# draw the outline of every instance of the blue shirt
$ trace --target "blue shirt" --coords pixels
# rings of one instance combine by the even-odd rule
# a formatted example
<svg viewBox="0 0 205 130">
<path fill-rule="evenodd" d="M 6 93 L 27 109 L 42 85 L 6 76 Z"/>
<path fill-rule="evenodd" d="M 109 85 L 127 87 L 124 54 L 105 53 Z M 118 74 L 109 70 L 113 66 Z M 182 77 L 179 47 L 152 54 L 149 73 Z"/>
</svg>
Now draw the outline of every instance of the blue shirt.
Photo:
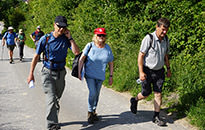
<svg viewBox="0 0 205 130">
<path fill-rule="evenodd" d="M 44 50 L 45 52 L 45 57 L 49 60 L 45 61 L 44 62 L 44 66 L 49 69 L 60 69 L 64 68 L 64 67 L 66 63 L 66 59 L 68 48 L 72 49 L 71 48 L 71 45 L 69 40 L 68 39 L 64 34 L 56 38 L 53 36 L 53 32 L 49 33 L 51 34 L 47 34 L 40 38 L 36 51 L 36 52 L 39 56 Z M 46 42 L 46 38 L 49 37 L 47 44 Z M 52 67 L 50 61 L 54 62 L 53 63 Z"/>
<path fill-rule="evenodd" d="M 42 31 L 38 31 L 40 32 L 36 31 L 34 32 L 30 35 L 34 36 L 36 42 L 37 41 L 44 35 L 44 32 Z"/>
<path fill-rule="evenodd" d="M 87 60 L 85 64 L 85 73 L 88 77 L 101 80 L 105 80 L 105 75 L 106 67 L 108 63 L 113 61 L 114 57 L 113 56 L 112 51 L 109 45 L 107 44 L 106 43 L 104 48 L 99 48 L 93 43 L 95 42 L 91 42 L 86 45 L 83 51 L 83 53 L 86 57 L 87 55 Z M 89 48 L 90 48 L 90 51 L 88 53 Z M 91 49 L 90 47 L 91 46 Z"/>
<path fill-rule="evenodd" d="M 15 42 L 14 41 L 17 36 L 18 35 L 14 32 L 12 33 L 6 32 L 3 37 L 5 40 L 6 38 L 6 44 L 9 45 L 15 45 Z"/>
</svg>

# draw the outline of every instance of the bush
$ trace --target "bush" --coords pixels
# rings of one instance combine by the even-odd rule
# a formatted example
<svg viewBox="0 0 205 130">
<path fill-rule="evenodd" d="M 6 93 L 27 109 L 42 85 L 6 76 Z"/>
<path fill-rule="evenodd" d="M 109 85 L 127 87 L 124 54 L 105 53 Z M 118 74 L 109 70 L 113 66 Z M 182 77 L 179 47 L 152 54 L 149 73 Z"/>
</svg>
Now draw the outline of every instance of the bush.
<svg viewBox="0 0 205 130">
<path fill-rule="evenodd" d="M 199 130 L 204 130 L 205 128 L 205 121 L 204 123 L 205 117 L 205 101 L 204 97 L 200 97 L 197 102 L 196 105 L 192 106 L 191 107 L 189 111 L 190 112 L 187 112 L 188 117 L 191 119 L 191 123 L 199 127 L 201 129 Z"/>
</svg>

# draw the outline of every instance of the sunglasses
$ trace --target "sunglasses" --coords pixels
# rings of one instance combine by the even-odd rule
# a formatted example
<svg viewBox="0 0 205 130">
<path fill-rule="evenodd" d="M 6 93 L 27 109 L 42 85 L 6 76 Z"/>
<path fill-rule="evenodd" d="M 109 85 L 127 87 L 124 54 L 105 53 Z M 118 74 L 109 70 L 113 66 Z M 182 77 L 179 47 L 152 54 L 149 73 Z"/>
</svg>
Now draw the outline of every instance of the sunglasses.
<svg viewBox="0 0 205 130">
<path fill-rule="evenodd" d="M 98 37 L 106 37 L 106 35 L 102 34 L 97 34 Z"/>
<path fill-rule="evenodd" d="M 65 26 L 61 26 L 56 24 L 58 28 L 63 28 L 63 29 L 67 27 Z"/>
</svg>

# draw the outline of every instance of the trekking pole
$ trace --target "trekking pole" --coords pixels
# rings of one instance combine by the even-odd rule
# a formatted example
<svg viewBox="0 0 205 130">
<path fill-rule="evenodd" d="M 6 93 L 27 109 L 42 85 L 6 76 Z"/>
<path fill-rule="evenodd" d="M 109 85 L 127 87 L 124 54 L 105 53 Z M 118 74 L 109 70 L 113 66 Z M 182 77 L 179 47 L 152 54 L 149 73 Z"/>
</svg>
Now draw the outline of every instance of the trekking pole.
<svg viewBox="0 0 205 130">
<path fill-rule="evenodd" d="M 2 47 L 2 51 L 1 60 L 3 60 L 4 47 L 3 45 Z"/>
</svg>

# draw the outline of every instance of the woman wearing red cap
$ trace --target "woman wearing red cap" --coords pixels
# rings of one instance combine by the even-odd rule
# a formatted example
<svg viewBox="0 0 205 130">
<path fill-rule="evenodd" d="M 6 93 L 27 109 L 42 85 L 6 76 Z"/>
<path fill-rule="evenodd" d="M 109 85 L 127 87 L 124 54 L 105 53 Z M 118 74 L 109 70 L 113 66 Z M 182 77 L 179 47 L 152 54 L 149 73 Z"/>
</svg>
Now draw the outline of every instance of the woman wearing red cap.
<svg viewBox="0 0 205 130">
<path fill-rule="evenodd" d="M 97 106 L 101 87 L 103 82 L 105 79 L 105 74 L 107 63 L 109 66 L 110 75 L 109 78 L 109 85 L 112 85 L 113 81 L 113 61 L 114 57 L 113 56 L 112 51 L 109 45 L 105 43 L 106 39 L 106 33 L 105 28 L 96 28 L 94 31 L 93 42 L 88 43 L 85 47 L 81 56 L 79 63 L 79 78 L 81 81 L 81 70 L 83 66 L 83 64 L 87 56 L 87 59 L 85 63 L 85 77 L 89 91 L 88 104 L 88 123 L 94 123 L 94 121 L 98 121 L 100 119 L 97 117 L 96 110 Z"/>
</svg>

